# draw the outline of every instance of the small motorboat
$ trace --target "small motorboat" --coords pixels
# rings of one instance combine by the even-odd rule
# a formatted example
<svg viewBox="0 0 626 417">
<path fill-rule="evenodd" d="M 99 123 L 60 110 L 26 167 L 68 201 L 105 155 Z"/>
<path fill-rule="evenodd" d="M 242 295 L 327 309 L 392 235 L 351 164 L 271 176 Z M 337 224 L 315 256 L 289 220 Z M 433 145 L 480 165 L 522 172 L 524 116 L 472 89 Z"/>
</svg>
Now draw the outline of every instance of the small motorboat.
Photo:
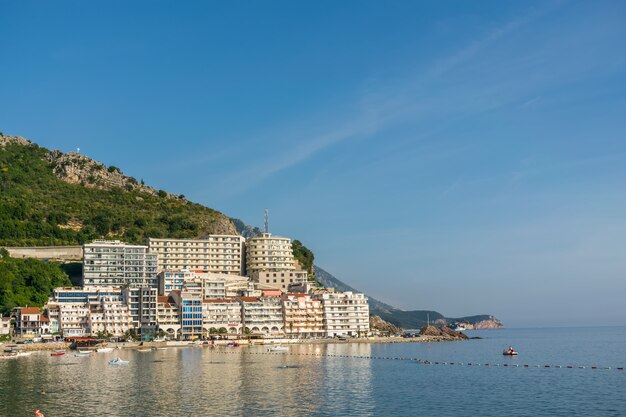
<svg viewBox="0 0 626 417">
<path fill-rule="evenodd" d="M 226 347 L 239 347 L 240 345 L 239 343 L 235 342 L 230 342 L 226 344 Z"/>
<path fill-rule="evenodd" d="M 128 365 L 129 363 L 129 361 L 125 361 L 118 357 L 114 359 L 109 361 L 109 365 Z"/>
<path fill-rule="evenodd" d="M 111 347 L 105 347 L 103 348 L 98 348 L 97 347 L 96 352 L 101 353 L 105 353 L 113 351 L 113 348 Z"/>
<path fill-rule="evenodd" d="M 507 348 L 509 349 L 504 349 L 502 353 L 503 355 L 508 356 L 514 356 L 518 355 L 518 352 L 513 349 L 512 347 Z"/>
<path fill-rule="evenodd" d="M 64 351 L 57 351 L 52 353 L 51 352 L 50 356 L 57 357 L 65 355 L 66 352 Z"/>
<path fill-rule="evenodd" d="M 0 359 L 6 359 L 17 358 L 18 356 L 18 352 L 6 352 L 4 353 L 0 353 Z"/>
<path fill-rule="evenodd" d="M 78 350 L 74 355 L 74 356 L 79 357 L 86 357 L 91 355 L 91 351 L 84 351 Z"/>
<path fill-rule="evenodd" d="M 140 348 L 142 349 L 137 349 L 138 352 L 149 352 L 153 349 L 149 348 Z"/>
<path fill-rule="evenodd" d="M 276 345 L 267 349 L 268 352 L 288 352 L 289 350 L 289 348 L 285 346 Z"/>
</svg>

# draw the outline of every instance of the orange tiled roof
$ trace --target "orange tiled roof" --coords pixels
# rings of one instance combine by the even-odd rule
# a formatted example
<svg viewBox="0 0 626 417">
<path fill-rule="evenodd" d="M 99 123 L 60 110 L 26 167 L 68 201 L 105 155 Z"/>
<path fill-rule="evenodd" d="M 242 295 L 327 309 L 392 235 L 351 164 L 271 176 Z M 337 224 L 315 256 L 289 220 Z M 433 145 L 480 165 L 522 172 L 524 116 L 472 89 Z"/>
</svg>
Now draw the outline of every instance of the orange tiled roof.
<svg viewBox="0 0 626 417">
<path fill-rule="evenodd" d="M 40 314 L 41 312 L 39 308 L 37 307 L 22 307 L 21 310 L 21 314 Z"/>
<path fill-rule="evenodd" d="M 255 297 L 240 297 L 240 300 L 246 302 L 258 302 L 259 300 L 259 298 Z"/>
</svg>

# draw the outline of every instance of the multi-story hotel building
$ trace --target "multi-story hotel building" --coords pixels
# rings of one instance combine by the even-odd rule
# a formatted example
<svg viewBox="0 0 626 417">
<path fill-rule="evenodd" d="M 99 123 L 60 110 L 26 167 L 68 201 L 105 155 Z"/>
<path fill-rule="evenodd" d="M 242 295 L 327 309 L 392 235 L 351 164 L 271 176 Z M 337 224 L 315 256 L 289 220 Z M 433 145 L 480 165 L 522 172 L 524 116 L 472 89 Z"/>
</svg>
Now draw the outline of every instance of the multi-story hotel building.
<svg viewBox="0 0 626 417">
<path fill-rule="evenodd" d="M 249 276 L 258 271 L 296 271 L 296 262 L 293 254 L 291 240 L 287 238 L 272 236 L 272 233 L 262 233 L 261 235 L 254 237 L 248 239 L 246 243 L 246 257 L 247 273 Z"/>
<path fill-rule="evenodd" d="M 241 334 L 242 325 L 241 308 L 240 303 L 233 299 L 203 299 L 203 327 L 206 334 L 220 333 Z"/>
<path fill-rule="evenodd" d="M 172 290 L 182 290 L 185 286 L 189 288 L 193 287 L 198 288 L 204 298 L 224 298 L 226 293 L 226 282 L 238 278 L 246 280 L 246 278 L 236 275 L 204 272 L 200 271 L 174 270 L 167 270 L 159 272 L 157 276 L 159 295 L 162 296 L 168 295 Z"/>
<path fill-rule="evenodd" d="M 244 275 L 244 252 L 245 238 L 237 235 L 211 235 L 204 239 L 170 239 L 150 238 L 148 244 L 151 252 L 157 254 L 159 270 L 197 270 L 207 272 Z"/>
<path fill-rule="evenodd" d="M 143 337 L 153 333 L 157 330 L 157 288 L 153 287 L 131 287 L 123 289 L 122 294 L 125 302 L 129 308 L 133 327 L 137 329 L 139 334 Z"/>
<path fill-rule="evenodd" d="M 100 296 L 97 301 L 89 301 L 89 307 L 88 326 L 91 336 L 104 335 L 108 335 L 118 337 L 122 336 L 134 326 L 130 314 L 130 310 L 127 304 L 112 296 Z"/>
<path fill-rule="evenodd" d="M 323 321 L 323 312 L 321 300 L 315 298 L 310 294 L 293 294 L 284 294 L 282 298 L 284 321 L 284 331 L 287 337 L 301 338 L 320 337 L 325 336 Z"/>
<path fill-rule="evenodd" d="M 176 304 L 174 298 L 170 296 L 157 296 L 157 317 L 158 329 L 167 333 L 170 338 L 178 338 L 181 326 L 180 319 L 179 308 Z"/>
<path fill-rule="evenodd" d="M 157 255 L 149 252 L 148 247 L 141 245 L 131 245 L 118 241 L 97 240 L 83 246 L 83 286 L 118 286 L 141 287 L 156 287 L 157 263 Z"/>
<path fill-rule="evenodd" d="M 365 336 L 369 331 L 369 308 L 367 299 L 364 294 L 348 292 L 337 293 L 331 292 L 327 292 L 314 295 L 314 298 L 321 301 L 323 313 L 323 321 L 325 332 L 328 337 L 343 336 Z"/>
<path fill-rule="evenodd" d="M 53 332 L 59 331 L 64 337 L 77 336 L 97 336 L 99 332 L 116 336 L 121 336 L 133 326 L 129 308 L 124 299 L 120 287 L 97 287 L 71 288 L 56 288 L 46 307 L 50 321 L 50 327 Z"/>
<path fill-rule="evenodd" d="M 282 307 L 282 302 L 280 297 L 239 297 L 241 305 L 243 326 L 252 333 L 270 335 L 279 335 L 283 334 L 284 325 Z"/>
<path fill-rule="evenodd" d="M 181 326 L 179 333 L 180 337 L 185 340 L 192 340 L 203 337 L 203 299 L 201 293 L 184 289 L 181 291 L 172 291 L 171 295 L 179 309 L 180 322 Z"/>
</svg>

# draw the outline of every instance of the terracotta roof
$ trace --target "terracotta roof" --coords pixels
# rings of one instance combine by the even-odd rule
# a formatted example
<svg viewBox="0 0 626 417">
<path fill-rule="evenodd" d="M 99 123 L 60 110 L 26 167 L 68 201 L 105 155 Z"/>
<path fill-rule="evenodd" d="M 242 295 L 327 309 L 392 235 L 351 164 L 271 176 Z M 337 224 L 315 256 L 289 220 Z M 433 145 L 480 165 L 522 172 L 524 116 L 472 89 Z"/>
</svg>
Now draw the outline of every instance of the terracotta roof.
<svg viewBox="0 0 626 417">
<path fill-rule="evenodd" d="M 244 302 L 258 302 L 259 300 L 259 298 L 255 297 L 240 297 L 240 300 Z"/>
<path fill-rule="evenodd" d="M 40 321 L 44 322 L 48 322 L 50 321 L 48 317 L 42 316 L 40 319 Z"/>
<path fill-rule="evenodd" d="M 21 310 L 21 314 L 41 314 L 41 312 L 39 308 L 37 307 L 22 307 Z"/>
<path fill-rule="evenodd" d="M 157 302 L 160 303 L 167 303 L 168 301 L 168 296 L 157 296 Z"/>
</svg>

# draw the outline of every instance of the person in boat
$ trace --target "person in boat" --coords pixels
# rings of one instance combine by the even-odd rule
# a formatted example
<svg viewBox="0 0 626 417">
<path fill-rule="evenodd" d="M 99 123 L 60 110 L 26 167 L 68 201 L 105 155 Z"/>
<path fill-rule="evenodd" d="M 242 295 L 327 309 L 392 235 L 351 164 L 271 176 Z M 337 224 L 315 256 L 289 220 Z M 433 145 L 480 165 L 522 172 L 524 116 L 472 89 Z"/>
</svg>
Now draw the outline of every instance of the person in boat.
<svg viewBox="0 0 626 417">
<path fill-rule="evenodd" d="M 513 350 L 512 346 L 509 346 L 509 354 L 513 354 L 514 352 L 514 348 Z"/>
</svg>

